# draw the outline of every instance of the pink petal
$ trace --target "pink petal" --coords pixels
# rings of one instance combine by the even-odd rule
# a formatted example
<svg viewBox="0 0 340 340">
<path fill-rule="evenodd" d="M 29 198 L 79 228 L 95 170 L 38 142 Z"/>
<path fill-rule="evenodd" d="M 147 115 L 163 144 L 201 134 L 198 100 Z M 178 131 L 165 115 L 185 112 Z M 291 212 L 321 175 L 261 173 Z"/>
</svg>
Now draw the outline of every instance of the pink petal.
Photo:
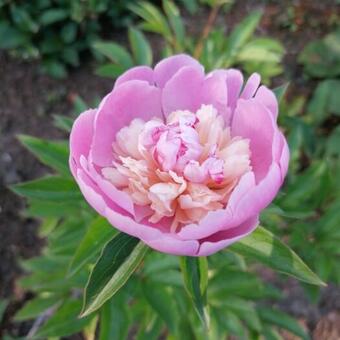
<svg viewBox="0 0 340 340">
<path fill-rule="evenodd" d="M 182 68 L 188 66 L 195 68 L 202 73 L 204 72 L 203 66 L 199 62 L 193 58 L 187 55 L 183 54 L 178 55 L 169 57 L 164 59 L 157 64 L 154 69 L 154 78 L 156 83 L 158 87 L 163 88 L 170 79 Z"/>
<path fill-rule="evenodd" d="M 244 221 L 251 216 L 257 215 L 262 210 L 268 206 L 272 201 L 275 197 L 282 183 L 281 174 L 281 169 L 277 163 L 273 163 L 270 167 L 267 176 L 259 183 L 245 194 L 241 198 L 237 203 L 234 209 L 233 208 L 234 223 L 240 223 Z"/>
<path fill-rule="evenodd" d="M 219 232 L 205 239 L 201 240 L 201 245 L 198 252 L 197 256 L 207 256 L 212 254 L 236 242 L 249 234 L 257 228 L 259 221 L 257 216 L 250 218 L 240 225 L 234 228 Z"/>
<path fill-rule="evenodd" d="M 162 97 L 162 101 L 164 113 L 166 116 L 177 110 L 188 110 L 195 113 L 201 106 L 201 92 L 204 79 L 204 75 L 203 70 L 197 67 L 187 66 L 180 69 L 166 84 L 163 90 Z"/>
<path fill-rule="evenodd" d="M 269 111 L 273 114 L 274 119 L 276 120 L 278 115 L 278 104 L 277 99 L 273 91 L 269 90 L 266 86 L 262 85 L 258 90 L 256 93 L 255 98 L 266 107 L 267 107 Z"/>
<path fill-rule="evenodd" d="M 110 182 L 102 177 L 102 175 L 98 173 L 94 166 L 90 163 L 88 166 L 89 170 L 89 175 L 92 179 L 98 186 L 99 189 L 111 200 L 120 207 L 132 215 L 135 216 L 134 204 L 130 196 L 126 193 L 118 189 Z"/>
<path fill-rule="evenodd" d="M 198 241 L 192 240 L 184 241 L 176 238 L 175 235 L 171 235 L 163 232 L 155 228 L 142 223 L 138 223 L 130 217 L 118 212 L 114 209 L 107 207 L 105 211 L 105 215 L 111 224 L 121 231 L 138 238 L 151 247 L 159 251 L 176 255 L 186 255 L 188 256 L 193 255 L 197 252 L 199 244 Z"/>
<path fill-rule="evenodd" d="M 242 87 L 243 81 L 243 77 L 242 73 L 238 70 L 234 69 L 228 69 L 226 72 L 226 78 L 228 93 L 228 106 L 233 110 L 235 109 L 240 93 Z"/>
<path fill-rule="evenodd" d="M 282 148 L 282 153 L 279 161 L 280 169 L 281 169 L 282 181 L 283 181 L 286 175 L 288 170 L 290 154 L 287 142 L 283 134 L 280 132 L 281 137 L 283 145 Z"/>
<path fill-rule="evenodd" d="M 195 240 L 184 240 L 186 241 L 176 239 L 173 235 L 164 235 L 158 239 L 143 241 L 152 248 L 161 252 L 175 255 L 186 256 L 196 256 L 199 246 L 199 242 Z"/>
<path fill-rule="evenodd" d="M 258 185 L 255 185 L 255 180 L 253 173 L 249 172 L 242 177 L 239 183 L 234 190 L 225 209 L 210 212 L 197 224 L 191 224 L 183 227 L 177 236 L 183 239 L 200 239 L 208 237 L 217 232 L 233 228 L 241 224 L 252 216 L 258 215 L 264 208 L 268 206 L 275 197 L 282 183 L 281 178 L 281 171 L 279 165 L 274 162 L 271 166 L 267 175 Z"/>
<path fill-rule="evenodd" d="M 128 81 L 133 80 L 139 80 L 146 81 L 151 85 L 155 84 L 154 83 L 154 74 L 153 69 L 147 66 L 137 66 L 130 69 L 125 72 L 120 76 L 119 76 L 115 82 L 114 88 L 115 88 Z"/>
<path fill-rule="evenodd" d="M 76 180 L 83 195 L 86 200 L 90 206 L 96 210 L 100 215 L 105 216 L 106 203 L 104 199 L 96 187 L 96 184 L 92 182 L 92 181 L 85 172 L 84 170 L 78 168 L 77 172 L 77 176 Z"/>
<path fill-rule="evenodd" d="M 158 229 L 145 224 L 136 222 L 133 218 L 127 215 L 117 206 L 111 205 L 111 207 L 106 207 L 105 211 L 105 215 L 108 220 L 115 228 L 132 236 L 142 239 L 143 241 L 152 239 L 156 239 L 162 237 L 163 232 Z"/>
<path fill-rule="evenodd" d="M 87 157 L 89 153 L 92 141 L 94 129 L 94 122 L 96 110 L 89 110 L 80 114 L 73 124 L 72 130 L 70 136 L 70 158 L 69 162 L 71 171 L 74 177 L 78 176 L 77 175 L 77 169 L 82 166 L 80 164 L 80 159 L 81 155 Z"/>
<path fill-rule="evenodd" d="M 260 84 L 261 78 L 259 74 L 257 73 L 253 73 L 249 78 L 247 81 L 245 86 L 240 96 L 240 98 L 244 99 L 248 99 L 252 98 L 255 94 Z"/>
<path fill-rule="evenodd" d="M 221 210 L 211 211 L 197 224 L 190 224 L 183 227 L 177 235 L 182 239 L 201 239 L 209 236 L 217 232 L 225 229 L 232 228 L 243 221 L 239 222 L 239 218 L 235 213 L 238 204 L 245 195 L 255 187 L 255 179 L 253 173 L 249 172 L 242 176 L 242 177 L 232 193 L 226 208 Z"/>
<path fill-rule="evenodd" d="M 241 72 L 239 70 L 235 69 L 217 69 L 219 70 L 215 70 L 208 74 L 208 78 L 210 76 L 217 76 L 225 80 L 227 91 L 226 95 L 227 99 L 227 105 L 231 110 L 231 112 L 235 109 L 237 101 L 239 97 L 243 83 L 243 76 Z"/>
<path fill-rule="evenodd" d="M 244 100 L 240 99 L 234 114 L 233 118 L 231 131 L 233 136 L 240 136 L 250 140 L 251 159 L 251 163 L 257 182 L 260 182 L 266 175 L 273 159 L 273 150 L 272 152 L 274 135 L 277 128 L 275 125 L 273 118 L 269 111 L 260 103 L 255 99 Z"/>
<path fill-rule="evenodd" d="M 113 155 L 112 148 L 112 144 L 115 138 L 116 133 L 122 128 L 127 125 L 135 118 L 139 118 L 146 121 L 156 117 L 162 118 L 161 99 L 161 90 L 151 85 L 144 81 L 132 80 L 122 84 L 105 97 L 101 103 L 98 109 L 95 122 L 95 128 L 92 151 L 92 158 L 95 164 L 103 167 L 112 165 Z"/>
<path fill-rule="evenodd" d="M 227 107 L 228 101 L 228 94 L 226 81 L 225 76 L 221 73 L 216 72 L 207 76 L 203 84 L 202 92 L 202 96 L 201 103 L 204 104 L 209 104 L 213 105 L 215 109 L 217 109 L 218 113 L 221 114 L 227 123 L 228 125 L 230 122 L 231 114 L 231 110 Z"/>
</svg>

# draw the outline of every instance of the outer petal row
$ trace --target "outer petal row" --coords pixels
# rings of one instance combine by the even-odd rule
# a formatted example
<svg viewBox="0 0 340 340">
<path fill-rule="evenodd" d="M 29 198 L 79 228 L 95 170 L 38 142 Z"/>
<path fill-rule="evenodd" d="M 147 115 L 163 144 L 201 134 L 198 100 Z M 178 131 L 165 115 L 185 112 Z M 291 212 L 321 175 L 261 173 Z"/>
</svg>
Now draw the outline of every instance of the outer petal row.
<svg viewBox="0 0 340 340">
<path fill-rule="evenodd" d="M 99 166 L 103 167 L 112 165 L 113 156 L 112 149 L 112 144 L 115 138 L 116 133 L 122 128 L 130 123 L 133 119 L 138 117 L 146 121 L 156 117 L 162 118 L 161 95 L 161 90 L 144 81 L 136 80 L 131 80 L 120 85 L 105 97 L 99 106 L 94 125 L 94 133 L 92 149 L 92 161 Z"/>
</svg>

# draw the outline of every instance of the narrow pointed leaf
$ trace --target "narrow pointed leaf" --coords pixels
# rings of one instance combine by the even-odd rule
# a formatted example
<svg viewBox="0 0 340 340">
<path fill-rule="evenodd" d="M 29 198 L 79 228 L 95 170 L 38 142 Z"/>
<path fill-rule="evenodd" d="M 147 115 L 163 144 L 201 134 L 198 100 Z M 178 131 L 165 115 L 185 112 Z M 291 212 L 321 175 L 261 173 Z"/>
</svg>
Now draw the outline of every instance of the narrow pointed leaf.
<svg viewBox="0 0 340 340">
<path fill-rule="evenodd" d="M 54 306 L 59 302 L 63 302 L 62 301 L 60 297 L 61 296 L 53 295 L 52 296 L 44 298 L 40 297 L 38 297 L 26 303 L 23 308 L 22 308 L 15 314 L 14 319 L 16 321 L 22 321 L 31 319 L 35 318 L 41 314 L 46 310 Z"/>
<path fill-rule="evenodd" d="M 127 339 L 129 328 L 131 322 L 129 312 L 129 307 L 126 300 L 121 294 L 117 294 L 115 297 L 106 302 L 103 306 L 100 311 L 100 319 L 99 336 L 99 340 L 118 339 Z"/>
<path fill-rule="evenodd" d="M 66 116 L 60 115 L 54 115 L 54 125 L 59 128 L 67 132 L 70 132 L 72 128 L 74 121 L 72 118 Z"/>
<path fill-rule="evenodd" d="M 57 176 L 47 176 L 38 179 L 18 184 L 11 186 L 11 188 L 14 192 L 18 194 L 29 198 L 36 199 L 51 201 L 60 201 L 58 202 L 72 201 L 83 198 L 76 184 L 72 179 L 64 178 Z"/>
<path fill-rule="evenodd" d="M 151 47 L 149 43 L 142 32 L 135 28 L 129 28 L 128 35 L 135 62 L 138 65 L 151 65 L 152 63 L 152 57 L 153 59 Z"/>
<path fill-rule="evenodd" d="M 262 227 L 258 227 L 253 233 L 231 246 L 229 249 L 241 255 L 260 262 L 277 271 L 294 277 L 304 282 L 316 285 L 325 285 L 321 280 L 302 260 L 293 250 L 283 243 L 269 231 Z"/>
<path fill-rule="evenodd" d="M 280 86 L 275 88 L 274 90 L 273 88 L 273 91 L 277 98 L 277 101 L 280 103 L 284 96 L 289 86 L 289 82 L 286 83 Z"/>
<path fill-rule="evenodd" d="M 125 67 L 128 68 L 133 66 L 133 61 L 129 52 L 122 46 L 113 42 L 99 41 L 98 41 L 93 44 L 93 48 L 98 52 L 102 54 L 112 61 L 113 62 Z"/>
<path fill-rule="evenodd" d="M 185 30 L 183 22 L 178 8 L 172 1 L 166 0 L 167 1 L 163 1 L 163 7 L 169 21 L 171 27 L 174 32 L 176 39 L 176 43 L 180 45 L 177 47 L 183 48 L 183 45 L 185 37 Z"/>
<path fill-rule="evenodd" d="M 122 287 L 137 268 L 144 257 L 148 249 L 148 247 L 137 239 L 128 235 L 123 233 L 119 233 L 106 245 L 100 257 L 92 271 L 85 289 L 82 316 L 83 317 L 93 312 L 99 308 L 109 299 Z"/>
<path fill-rule="evenodd" d="M 117 232 L 104 218 L 98 217 L 91 223 L 84 237 L 81 241 L 79 245 L 71 262 L 69 270 L 69 276 L 73 275 L 92 259 L 100 250 Z"/>
<path fill-rule="evenodd" d="M 172 292 L 163 284 L 156 283 L 149 281 L 145 281 L 142 286 L 144 295 L 149 304 L 166 324 L 172 334 L 175 332 L 178 312 L 174 300 Z"/>
<path fill-rule="evenodd" d="M 74 334 L 80 331 L 90 323 L 93 317 L 91 316 L 81 319 L 77 317 L 79 313 L 81 306 L 81 301 L 75 300 L 67 300 L 55 313 L 51 318 L 47 320 L 34 336 L 34 338 L 43 339 L 50 337 L 66 337 L 72 334 Z"/>
<path fill-rule="evenodd" d="M 227 57 L 235 57 L 239 51 L 242 46 L 248 41 L 254 32 L 258 25 L 262 16 L 262 11 L 254 11 L 238 24 L 233 31 L 232 31 L 228 40 L 227 51 L 226 50 Z"/>
<path fill-rule="evenodd" d="M 18 136 L 21 143 L 38 158 L 41 162 L 50 167 L 54 169 L 64 176 L 70 176 L 70 172 L 68 164 L 69 153 L 68 149 L 68 145 L 65 141 L 53 142 L 25 135 Z"/>
<path fill-rule="evenodd" d="M 300 326 L 296 320 L 285 313 L 281 311 L 272 308 L 258 307 L 257 310 L 259 314 L 260 318 L 267 322 L 288 330 L 292 333 L 298 336 L 302 339 L 306 340 L 310 339 L 303 328 Z"/>
<path fill-rule="evenodd" d="M 180 263 L 185 285 L 187 292 L 191 298 L 199 317 L 204 325 L 204 326 L 208 328 L 208 316 L 206 308 L 206 299 L 207 277 L 207 265 L 205 262 L 208 260 L 204 257 L 197 258 L 195 257 L 180 257 Z"/>
</svg>

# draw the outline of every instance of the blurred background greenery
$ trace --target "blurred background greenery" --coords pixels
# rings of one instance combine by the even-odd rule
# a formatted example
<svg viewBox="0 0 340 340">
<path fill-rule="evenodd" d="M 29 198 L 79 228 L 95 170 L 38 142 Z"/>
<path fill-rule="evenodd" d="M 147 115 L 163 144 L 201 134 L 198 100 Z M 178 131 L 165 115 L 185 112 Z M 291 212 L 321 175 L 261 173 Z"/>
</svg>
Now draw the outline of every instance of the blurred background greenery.
<svg viewBox="0 0 340 340">
<path fill-rule="evenodd" d="M 74 117 L 89 106 L 96 106 L 100 97 L 112 88 L 113 80 L 126 69 L 139 64 L 152 65 L 161 58 L 179 52 L 186 52 L 200 59 L 206 69 L 238 67 L 248 76 L 255 71 L 260 73 L 264 83 L 273 87 L 290 84 L 280 104 L 279 123 L 288 139 L 291 153 L 289 173 L 284 186 L 276 200 L 261 216 L 261 223 L 293 248 L 329 286 L 322 289 L 284 277 L 241 257 L 232 248 L 208 258 L 213 269 L 208 290 L 208 297 L 212 319 L 211 339 L 309 339 L 340 339 L 339 319 L 340 163 L 340 34 L 338 1 L 257 1 L 189 0 L 173 1 L 51 0 L 17 1 L 0 0 L 0 49 L 1 171 L 0 211 L 2 215 L 0 246 L 0 338 L 19 339 L 28 336 L 41 338 L 94 339 L 206 339 L 205 335 L 185 295 L 176 258 L 154 253 L 148 254 L 142 270 L 136 273 L 122 291 L 95 313 L 83 319 L 77 319 L 81 305 L 81 290 L 85 285 L 88 273 L 105 242 L 114 232 L 84 204 L 69 177 L 67 166 L 68 149 L 65 141 Z M 15 196 L 4 187 L 20 181 L 33 179 L 52 171 L 60 174 L 43 183 L 45 192 L 41 193 L 41 180 L 30 184 L 16 187 L 16 191 L 28 198 L 28 205 Z M 17 133 L 34 135 L 40 138 L 21 135 L 19 141 L 50 169 L 43 167 L 16 142 Z"/>
</svg>

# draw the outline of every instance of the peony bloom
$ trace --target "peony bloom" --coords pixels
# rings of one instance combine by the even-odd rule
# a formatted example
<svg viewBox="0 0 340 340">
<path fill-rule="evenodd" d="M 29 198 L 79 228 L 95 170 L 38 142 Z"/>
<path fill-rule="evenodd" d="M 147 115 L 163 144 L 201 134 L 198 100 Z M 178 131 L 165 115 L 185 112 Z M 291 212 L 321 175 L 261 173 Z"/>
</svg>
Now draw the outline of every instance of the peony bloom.
<svg viewBox="0 0 340 340">
<path fill-rule="evenodd" d="M 194 59 L 186 55 L 178 55 L 163 60 L 152 69 L 145 66 L 139 66 L 131 69 L 118 78 L 113 89 L 102 101 L 98 108 L 82 113 L 74 123 L 70 138 L 70 168 L 85 198 L 93 208 L 119 230 L 138 238 L 153 248 L 166 253 L 191 256 L 203 256 L 212 254 L 251 233 L 258 224 L 259 214 L 274 198 L 283 182 L 288 166 L 289 152 L 285 138 L 277 126 L 278 104 L 274 94 L 266 86 L 260 86 L 260 76 L 254 73 L 243 86 L 243 76 L 237 69 L 216 70 L 206 75 L 202 66 Z"/>
</svg>

